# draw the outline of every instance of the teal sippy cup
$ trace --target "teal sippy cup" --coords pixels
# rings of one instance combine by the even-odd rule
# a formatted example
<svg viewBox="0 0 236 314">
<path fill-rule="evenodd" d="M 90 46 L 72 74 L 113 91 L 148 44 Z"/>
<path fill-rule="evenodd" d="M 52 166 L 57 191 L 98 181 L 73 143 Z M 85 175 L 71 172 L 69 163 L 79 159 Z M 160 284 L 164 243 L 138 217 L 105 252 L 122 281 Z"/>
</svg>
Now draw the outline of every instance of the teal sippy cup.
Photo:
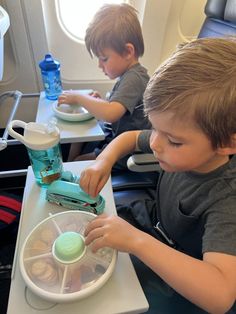
<svg viewBox="0 0 236 314">
<path fill-rule="evenodd" d="M 8 132 L 12 137 L 17 139 L 26 146 L 31 164 L 37 184 L 41 186 L 48 186 L 52 182 L 60 177 L 63 170 L 63 166 L 60 143 L 60 134 L 59 130 L 56 125 L 50 124 L 46 125 L 33 122 L 28 123 L 18 120 L 14 120 L 9 123 L 8 128 Z M 24 134 L 22 135 L 14 130 L 14 128 L 24 128 Z"/>
</svg>

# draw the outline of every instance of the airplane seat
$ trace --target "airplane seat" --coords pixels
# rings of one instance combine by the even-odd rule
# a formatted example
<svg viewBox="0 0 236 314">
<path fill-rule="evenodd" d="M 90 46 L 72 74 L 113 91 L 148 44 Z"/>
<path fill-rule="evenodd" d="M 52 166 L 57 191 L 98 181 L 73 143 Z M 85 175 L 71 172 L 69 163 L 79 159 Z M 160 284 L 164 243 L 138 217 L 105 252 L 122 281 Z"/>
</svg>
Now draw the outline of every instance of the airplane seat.
<svg viewBox="0 0 236 314">
<path fill-rule="evenodd" d="M 216 37 L 229 36 L 236 35 L 236 0 L 208 0 L 205 6 L 205 10 L 206 18 L 203 24 L 199 33 L 198 38 L 207 37 Z"/>
<path fill-rule="evenodd" d="M 151 165 L 151 166 L 147 171 L 145 167 L 142 162 L 141 171 L 135 171 L 129 165 L 127 170 L 113 171 L 111 175 L 112 186 L 115 202 L 116 204 L 125 203 L 129 203 L 130 201 L 134 201 L 141 198 L 142 199 L 155 199 L 155 192 L 159 173 L 156 170 L 156 164 Z"/>
</svg>

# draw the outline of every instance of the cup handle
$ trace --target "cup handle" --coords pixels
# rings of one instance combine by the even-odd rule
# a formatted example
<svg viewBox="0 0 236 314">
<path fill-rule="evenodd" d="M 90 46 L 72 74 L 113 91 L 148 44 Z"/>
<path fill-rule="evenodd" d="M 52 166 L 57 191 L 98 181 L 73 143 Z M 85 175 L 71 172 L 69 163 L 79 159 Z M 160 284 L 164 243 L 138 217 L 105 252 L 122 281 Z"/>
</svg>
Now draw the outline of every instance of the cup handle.
<svg viewBox="0 0 236 314">
<path fill-rule="evenodd" d="M 25 129 L 25 128 L 27 124 L 23 121 L 18 120 L 14 120 L 10 122 L 7 128 L 10 135 L 14 138 L 19 140 L 20 142 L 25 143 L 24 138 L 22 135 L 12 129 L 15 127 L 20 127 L 24 129 Z"/>
</svg>

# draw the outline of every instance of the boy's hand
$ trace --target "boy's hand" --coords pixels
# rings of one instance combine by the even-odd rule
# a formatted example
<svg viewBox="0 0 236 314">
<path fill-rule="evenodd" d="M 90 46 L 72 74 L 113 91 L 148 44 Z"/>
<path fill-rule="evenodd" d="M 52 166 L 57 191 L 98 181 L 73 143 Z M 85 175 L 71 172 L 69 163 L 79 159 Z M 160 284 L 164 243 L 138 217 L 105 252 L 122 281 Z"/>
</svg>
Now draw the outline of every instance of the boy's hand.
<svg viewBox="0 0 236 314">
<path fill-rule="evenodd" d="M 78 94 L 79 93 L 66 91 L 62 93 L 58 98 L 58 105 L 63 104 L 76 105 L 76 104 L 78 105 L 79 103 Z"/>
<path fill-rule="evenodd" d="M 97 91 L 93 91 L 93 92 L 89 94 L 91 96 L 95 98 L 102 98 L 99 92 Z"/>
<path fill-rule="evenodd" d="M 85 192 L 93 197 L 96 197 L 103 187 L 107 181 L 110 175 L 112 166 L 104 159 L 105 160 L 97 160 L 95 164 L 89 167 L 82 172 L 80 176 L 80 180 L 79 183 L 81 187 Z"/>
<path fill-rule="evenodd" d="M 93 252 L 95 252 L 99 249 L 103 247 L 108 247 L 124 252 L 132 252 L 135 246 L 135 242 L 140 236 L 141 231 L 134 227 L 123 219 L 117 216 L 110 216 L 103 214 L 98 216 L 93 220 L 89 223 L 85 231 L 85 244 L 88 245 L 92 243 L 91 247 Z"/>
</svg>

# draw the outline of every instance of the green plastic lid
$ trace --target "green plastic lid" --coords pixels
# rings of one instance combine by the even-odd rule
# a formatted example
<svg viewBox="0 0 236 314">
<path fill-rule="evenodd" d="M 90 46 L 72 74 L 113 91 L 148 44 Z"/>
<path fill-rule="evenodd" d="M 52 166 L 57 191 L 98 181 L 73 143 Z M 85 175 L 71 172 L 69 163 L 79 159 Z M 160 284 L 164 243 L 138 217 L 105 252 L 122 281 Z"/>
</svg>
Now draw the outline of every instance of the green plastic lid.
<svg viewBox="0 0 236 314">
<path fill-rule="evenodd" d="M 82 257 L 85 251 L 85 246 L 84 239 L 79 233 L 75 232 L 65 232 L 60 235 L 55 241 L 54 246 L 54 253 L 56 258 L 60 261 L 66 263 L 71 263 L 76 261 Z"/>
</svg>

